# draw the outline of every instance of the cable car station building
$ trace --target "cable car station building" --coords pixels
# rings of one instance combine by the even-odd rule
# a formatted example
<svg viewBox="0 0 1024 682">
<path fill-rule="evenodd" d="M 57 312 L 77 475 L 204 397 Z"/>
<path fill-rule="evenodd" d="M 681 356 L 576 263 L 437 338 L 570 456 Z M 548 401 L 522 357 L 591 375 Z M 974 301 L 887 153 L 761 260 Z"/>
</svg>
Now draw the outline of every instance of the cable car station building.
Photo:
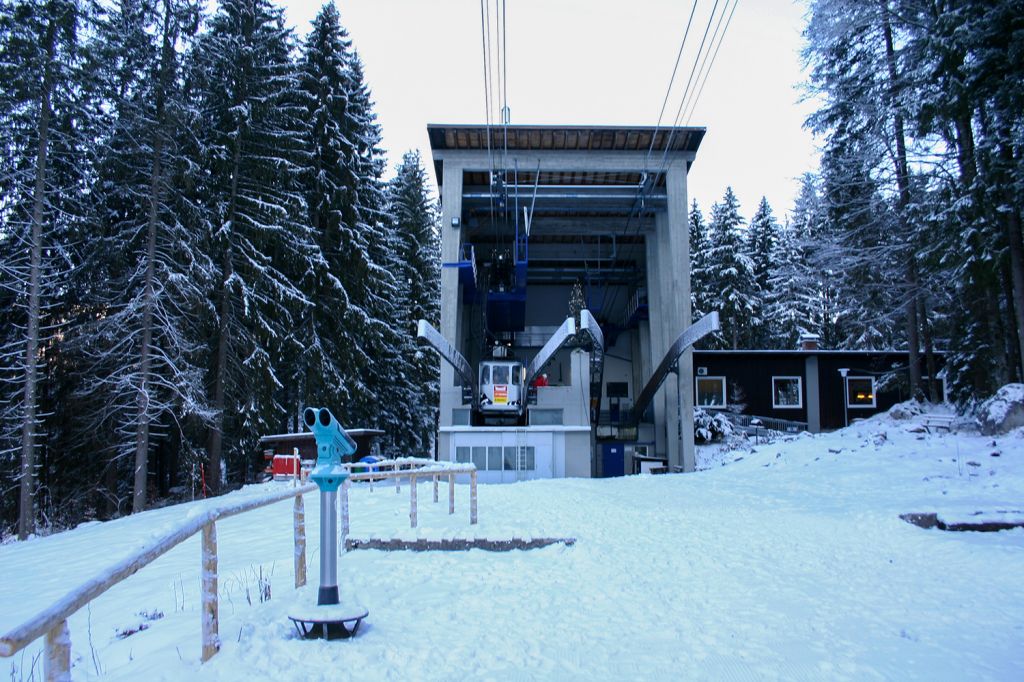
<svg viewBox="0 0 1024 682">
<path fill-rule="evenodd" d="M 478 376 L 481 395 L 469 397 L 454 363 L 441 361 L 438 459 L 476 463 L 481 481 L 503 482 L 536 478 L 608 476 L 629 473 L 642 455 L 665 457 L 670 468 L 694 470 L 692 353 L 688 351 L 679 358 L 676 374 L 668 373 L 647 409 L 635 412 L 637 398 L 676 338 L 691 324 L 686 177 L 705 132 L 703 128 L 429 125 L 428 131 L 441 201 L 441 326 L 438 330 Z M 492 380 L 486 364 L 493 357 L 516 363 L 511 369 L 525 377 L 532 358 L 546 358 L 530 389 L 531 399 L 484 391 Z M 567 343 L 548 355 L 541 351 L 561 330 L 586 327 L 578 311 L 582 306 L 601 329 L 590 344 Z M 501 401 L 520 402 L 519 420 L 495 423 L 480 419 L 478 407 Z M 576 327 L 566 321 L 575 314 Z"/>
</svg>

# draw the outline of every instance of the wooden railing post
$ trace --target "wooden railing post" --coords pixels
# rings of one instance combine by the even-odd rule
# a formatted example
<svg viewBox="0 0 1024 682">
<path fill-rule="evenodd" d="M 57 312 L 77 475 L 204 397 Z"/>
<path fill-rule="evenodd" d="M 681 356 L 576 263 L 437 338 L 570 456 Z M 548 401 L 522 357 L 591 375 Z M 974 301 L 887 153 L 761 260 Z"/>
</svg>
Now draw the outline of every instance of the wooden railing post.
<svg viewBox="0 0 1024 682">
<path fill-rule="evenodd" d="M 202 533 L 201 615 L 202 619 L 202 662 L 208 661 L 219 649 L 219 637 L 217 559 L 217 545 L 216 526 L 213 520 L 203 526 Z"/>
<path fill-rule="evenodd" d="M 70 670 L 71 666 L 71 644 L 67 620 L 62 620 L 46 633 L 45 640 L 45 646 L 44 675 L 47 682 L 69 682 L 71 678 Z"/>
<path fill-rule="evenodd" d="M 399 476 L 400 469 L 400 465 L 396 462 L 393 467 L 395 474 L 394 478 L 395 480 L 395 488 L 396 494 L 400 494 L 400 474 Z"/>
<path fill-rule="evenodd" d="M 410 474 L 410 518 L 411 528 L 417 528 L 417 482 L 415 474 Z"/>
<path fill-rule="evenodd" d="M 455 474 L 448 474 L 449 484 L 449 514 L 454 514 L 455 508 Z"/>
<path fill-rule="evenodd" d="M 342 483 L 341 490 L 341 532 L 340 547 L 342 552 L 345 552 L 346 542 L 350 533 L 349 498 L 349 489 L 351 481 L 347 479 Z"/>
<path fill-rule="evenodd" d="M 294 509 L 294 563 L 295 589 L 300 588 L 306 584 L 306 543 L 304 513 L 304 501 L 302 495 L 295 495 Z"/>
<path fill-rule="evenodd" d="M 439 477 L 436 473 L 433 476 L 433 502 L 436 503 L 439 501 Z"/>
<path fill-rule="evenodd" d="M 470 475 L 471 492 L 470 499 L 470 517 L 471 525 L 476 524 L 478 520 L 477 509 L 477 471 L 473 470 Z"/>
</svg>

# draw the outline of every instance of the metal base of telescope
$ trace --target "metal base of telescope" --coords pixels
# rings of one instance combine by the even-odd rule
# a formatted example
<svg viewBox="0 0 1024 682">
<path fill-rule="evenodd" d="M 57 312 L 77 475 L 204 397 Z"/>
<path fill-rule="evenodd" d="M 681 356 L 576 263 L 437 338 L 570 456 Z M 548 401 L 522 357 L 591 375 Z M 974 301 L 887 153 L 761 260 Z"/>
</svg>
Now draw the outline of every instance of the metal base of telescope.
<svg viewBox="0 0 1024 682">
<path fill-rule="evenodd" d="M 287 616 L 293 622 L 300 637 L 307 639 L 323 639 L 327 640 L 346 639 L 355 636 L 363 619 L 368 615 L 368 610 L 359 606 L 349 606 L 337 604 L 311 606 L 297 609 Z"/>
</svg>

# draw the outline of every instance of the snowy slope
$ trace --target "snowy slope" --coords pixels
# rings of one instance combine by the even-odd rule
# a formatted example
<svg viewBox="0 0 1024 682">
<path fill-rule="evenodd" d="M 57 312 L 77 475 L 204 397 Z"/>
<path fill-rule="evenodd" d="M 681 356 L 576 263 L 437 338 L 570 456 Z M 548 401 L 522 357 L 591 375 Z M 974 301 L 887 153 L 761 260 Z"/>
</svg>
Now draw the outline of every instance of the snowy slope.
<svg viewBox="0 0 1024 682">
<path fill-rule="evenodd" d="M 459 486 L 456 515 L 448 516 L 445 487 L 434 506 L 429 482 L 419 488 L 421 529 L 408 529 L 408 487 L 352 491 L 352 533 L 358 537 L 577 537 L 577 545 L 522 552 L 352 552 L 338 562 L 344 598 L 362 602 L 371 613 L 355 641 L 299 641 L 285 615 L 296 599 L 313 601 L 316 593 L 292 591 L 291 503 L 286 502 L 219 522 L 222 650 L 210 663 L 199 665 L 199 546 L 195 537 L 106 594 L 71 619 L 75 677 L 134 680 L 503 679 L 833 679 L 1010 680 L 1024 677 L 1024 529 L 985 534 L 921 530 L 898 519 L 901 512 L 937 512 L 947 516 L 1024 509 L 1024 430 L 995 439 L 965 434 L 927 435 L 907 432 L 909 424 L 881 416 L 829 435 L 805 436 L 727 455 L 725 465 L 695 474 L 598 480 L 555 480 L 479 488 L 480 526 L 468 525 L 468 487 Z M 0 609 L 0 631 L 6 631 L 60 594 L 63 586 L 112 562 L 149 534 L 188 513 L 185 505 L 0 548 L 0 569 L 5 577 Z M 318 510 L 316 495 L 305 498 L 312 549 L 316 546 Z M 258 572 L 271 575 L 272 600 L 261 604 L 255 594 Z M 12 660 L 26 680 L 36 646 Z M 317 586 L 317 555 L 310 553 L 310 583 Z M 144 624 L 149 628 L 119 640 L 115 633 Z M 150 622 L 138 613 L 164 613 Z"/>
</svg>

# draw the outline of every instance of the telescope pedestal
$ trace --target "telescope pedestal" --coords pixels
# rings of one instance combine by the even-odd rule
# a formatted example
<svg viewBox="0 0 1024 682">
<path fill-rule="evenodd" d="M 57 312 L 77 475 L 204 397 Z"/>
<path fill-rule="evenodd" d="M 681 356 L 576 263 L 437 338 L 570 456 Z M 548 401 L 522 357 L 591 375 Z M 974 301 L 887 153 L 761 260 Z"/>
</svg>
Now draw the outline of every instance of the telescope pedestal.
<svg viewBox="0 0 1024 682">
<path fill-rule="evenodd" d="M 316 639 L 321 638 L 326 640 L 343 639 L 354 636 L 357 632 L 363 618 L 368 615 L 368 611 L 363 607 L 356 605 L 348 605 L 332 604 L 301 607 L 296 607 L 288 616 L 295 626 L 300 636 L 305 639 Z"/>
<path fill-rule="evenodd" d="M 317 462 L 309 477 L 320 489 L 320 581 L 316 606 L 299 606 L 287 615 L 303 639 L 323 638 L 328 640 L 351 637 L 355 635 L 363 618 L 369 614 L 361 605 L 340 605 L 337 577 L 337 504 L 338 490 L 350 474 L 341 464 L 341 457 L 355 453 L 356 445 L 326 408 L 305 408 L 302 418 L 316 438 L 318 455 Z"/>
</svg>

